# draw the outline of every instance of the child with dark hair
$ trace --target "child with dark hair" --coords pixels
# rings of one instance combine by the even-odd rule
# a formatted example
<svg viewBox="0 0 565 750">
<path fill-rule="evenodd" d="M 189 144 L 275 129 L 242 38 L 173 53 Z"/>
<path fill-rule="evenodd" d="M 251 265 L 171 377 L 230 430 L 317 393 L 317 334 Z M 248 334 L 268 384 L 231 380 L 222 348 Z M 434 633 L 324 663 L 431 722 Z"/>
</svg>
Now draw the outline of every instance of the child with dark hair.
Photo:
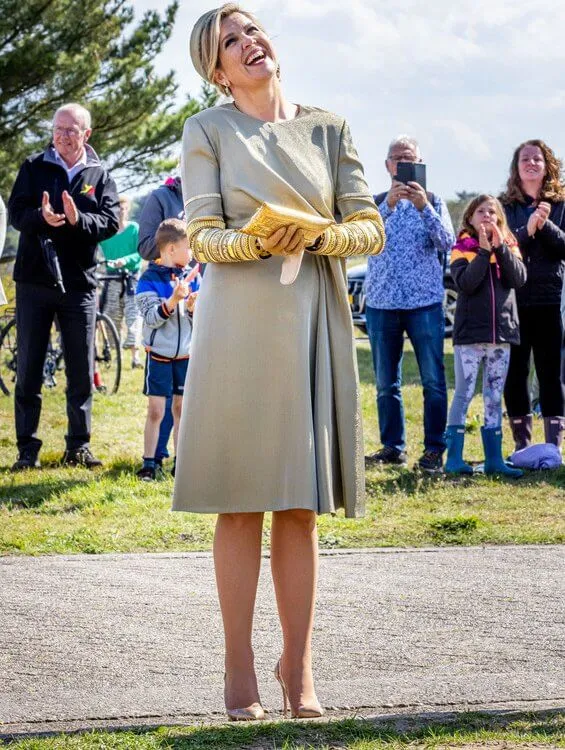
<svg viewBox="0 0 565 750">
<path fill-rule="evenodd" d="M 149 399 L 145 428 L 143 466 L 136 474 L 142 480 L 151 481 L 156 479 L 156 465 L 155 456 L 160 426 L 167 398 L 172 396 L 172 408 L 174 421 L 173 436 L 176 453 L 177 438 L 184 388 L 189 359 L 189 350 L 192 328 L 192 315 L 200 282 L 199 267 L 187 268 L 192 258 L 184 223 L 177 219 L 167 219 L 160 224 L 154 239 L 160 255 L 159 260 L 151 262 L 139 281 L 136 293 L 136 301 L 143 319 L 143 342 L 147 351 L 143 392 Z"/>
<path fill-rule="evenodd" d="M 510 345 L 519 343 L 519 327 L 515 291 L 526 282 L 526 270 L 515 239 L 508 228 L 504 211 L 499 201 L 491 195 L 482 194 L 473 199 L 465 210 L 459 235 L 451 254 L 451 273 L 458 293 L 453 334 L 455 371 L 455 392 L 449 413 L 446 437 L 448 450 L 445 472 L 449 474 L 473 474 L 473 468 L 463 460 L 465 422 L 468 408 L 474 394 L 479 368 L 483 366 L 484 425 L 481 430 L 485 457 L 484 472 L 518 478 L 524 473 L 508 466 L 502 458 L 502 398 L 510 357 Z"/>
</svg>

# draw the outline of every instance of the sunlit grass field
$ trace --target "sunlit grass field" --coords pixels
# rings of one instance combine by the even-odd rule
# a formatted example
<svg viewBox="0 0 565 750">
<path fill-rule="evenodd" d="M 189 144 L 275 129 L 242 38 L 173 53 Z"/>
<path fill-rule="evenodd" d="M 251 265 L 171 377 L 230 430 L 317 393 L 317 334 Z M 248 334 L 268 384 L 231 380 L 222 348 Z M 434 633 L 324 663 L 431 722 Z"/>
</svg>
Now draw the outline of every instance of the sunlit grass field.
<svg viewBox="0 0 565 750">
<path fill-rule="evenodd" d="M 141 392 L 143 372 L 131 370 L 125 355 L 123 381 L 117 396 L 95 396 L 92 449 L 104 462 L 103 469 L 92 472 L 81 469 L 61 468 L 59 462 L 63 451 L 66 420 L 63 383 L 45 392 L 40 435 L 45 444 L 41 454 L 43 470 L 13 474 L 8 470 L 16 457 L 12 399 L 0 394 L 0 554 L 38 554 L 208 550 L 211 545 L 215 517 L 170 512 L 173 481 L 168 471 L 160 482 L 143 484 L 134 476 L 141 459 L 146 400 Z M 402 546 L 551 543 L 565 542 L 565 470 L 532 473 L 518 482 L 477 476 L 463 479 L 429 478 L 411 470 L 422 450 L 422 395 L 414 354 L 408 345 L 404 362 L 404 389 L 410 462 L 408 468 L 371 469 L 367 473 L 367 515 L 360 520 L 323 516 L 319 522 L 321 548 Z M 368 341 L 358 339 L 358 359 L 362 393 L 366 454 L 379 447 L 375 403 L 375 389 Z M 482 420 L 481 396 L 477 396 L 471 406 L 465 456 L 473 461 L 481 461 L 480 425 Z M 453 355 L 450 341 L 446 341 L 446 366 L 451 396 L 453 383 Z M 543 440 L 541 421 L 535 424 L 535 439 Z M 505 450 L 510 451 L 509 429 L 505 429 Z M 264 543 L 268 546 L 269 524 L 267 518 Z"/>
</svg>

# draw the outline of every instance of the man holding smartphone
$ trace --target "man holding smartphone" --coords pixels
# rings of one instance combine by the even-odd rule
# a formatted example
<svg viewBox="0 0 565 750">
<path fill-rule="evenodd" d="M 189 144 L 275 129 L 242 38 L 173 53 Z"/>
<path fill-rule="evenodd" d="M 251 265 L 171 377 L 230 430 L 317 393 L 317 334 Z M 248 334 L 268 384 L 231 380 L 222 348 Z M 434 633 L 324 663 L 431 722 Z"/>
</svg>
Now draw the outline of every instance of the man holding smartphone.
<svg viewBox="0 0 565 750">
<path fill-rule="evenodd" d="M 366 316 L 377 386 L 377 408 L 382 449 L 366 457 L 366 465 L 383 464 L 407 465 L 404 412 L 401 389 L 402 361 L 405 334 L 409 337 L 415 352 L 423 388 L 424 404 L 424 452 L 417 464 L 421 470 L 431 473 L 442 471 L 447 411 L 447 393 L 443 360 L 444 323 L 443 302 L 443 276 L 444 262 L 454 242 L 453 228 L 446 205 L 442 199 L 426 191 L 425 170 L 417 141 L 409 136 L 398 136 L 390 144 L 385 165 L 391 179 L 390 190 L 374 197 L 386 228 L 386 245 L 380 256 L 369 256 L 366 280 Z"/>
</svg>

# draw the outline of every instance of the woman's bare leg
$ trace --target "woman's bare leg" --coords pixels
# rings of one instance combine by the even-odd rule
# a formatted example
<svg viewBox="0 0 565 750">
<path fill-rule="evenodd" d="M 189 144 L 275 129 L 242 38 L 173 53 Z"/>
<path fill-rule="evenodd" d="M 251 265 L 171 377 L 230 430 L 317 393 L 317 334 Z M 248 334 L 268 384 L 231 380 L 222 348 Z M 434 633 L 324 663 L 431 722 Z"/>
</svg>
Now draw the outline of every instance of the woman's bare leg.
<svg viewBox="0 0 565 750">
<path fill-rule="evenodd" d="M 227 709 L 244 708 L 256 702 L 260 702 L 255 672 L 252 645 L 252 623 L 261 559 L 262 513 L 219 514 L 217 521 L 214 540 L 214 557 L 217 587 L 224 627 L 225 643 L 225 700 Z"/>
<path fill-rule="evenodd" d="M 281 673 L 288 691 L 292 708 L 296 711 L 299 705 L 313 706 L 317 703 L 313 681 L 311 659 L 311 644 L 318 570 L 318 546 L 316 516 L 313 511 L 298 509 L 273 512 L 271 536 L 271 566 L 283 636 L 283 651 L 281 659 Z"/>
</svg>

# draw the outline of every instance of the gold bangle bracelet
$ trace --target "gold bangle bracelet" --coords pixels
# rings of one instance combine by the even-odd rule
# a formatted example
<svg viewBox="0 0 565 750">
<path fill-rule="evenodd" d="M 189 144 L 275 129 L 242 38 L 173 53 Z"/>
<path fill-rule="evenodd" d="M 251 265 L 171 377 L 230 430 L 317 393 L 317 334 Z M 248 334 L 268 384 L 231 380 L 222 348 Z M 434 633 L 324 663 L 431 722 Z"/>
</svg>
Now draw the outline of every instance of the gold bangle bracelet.
<svg viewBox="0 0 565 750">
<path fill-rule="evenodd" d="M 208 225 L 196 228 L 192 227 L 191 236 L 191 245 L 195 259 L 201 262 L 209 262 L 230 263 L 265 259 L 272 256 L 261 248 L 256 238 L 234 230 L 227 230 L 216 225 L 212 226 Z"/>
<path fill-rule="evenodd" d="M 310 250 L 311 254 L 324 255 L 331 255 L 341 257 L 349 257 L 360 255 L 379 254 L 384 246 L 384 226 L 381 218 L 376 210 L 366 209 L 350 216 L 345 223 L 332 226 L 326 229 L 318 246 Z"/>
</svg>

